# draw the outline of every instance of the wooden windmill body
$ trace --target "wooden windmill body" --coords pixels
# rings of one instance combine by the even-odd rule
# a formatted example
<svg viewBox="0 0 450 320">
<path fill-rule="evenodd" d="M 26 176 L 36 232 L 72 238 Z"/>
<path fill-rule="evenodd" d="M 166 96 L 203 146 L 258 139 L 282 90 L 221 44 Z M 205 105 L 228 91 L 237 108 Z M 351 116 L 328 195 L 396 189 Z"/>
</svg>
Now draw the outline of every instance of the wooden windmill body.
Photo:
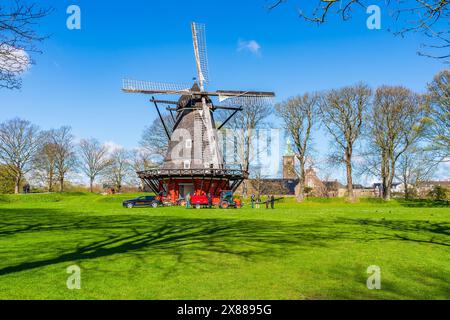
<svg viewBox="0 0 450 320">
<path fill-rule="evenodd" d="M 164 127 L 169 141 L 167 153 L 161 166 L 157 169 L 138 172 L 138 175 L 152 191 L 163 196 L 166 201 L 176 203 L 188 195 L 205 195 L 211 192 L 212 198 L 218 197 L 221 191 L 230 190 L 234 192 L 244 179 L 248 178 L 248 173 L 240 167 L 227 165 L 220 151 L 217 133 L 237 112 L 242 111 L 242 105 L 249 100 L 259 103 L 274 96 L 273 92 L 229 91 L 221 90 L 210 92 L 205 90 L 204 84 L 208 82 L 208 68 L 204 29 L 204 25 L 192 23 L 192 31 L 198 78 L 192 87 L 184 85 L 131 80 L 124 80 L 123 91 L 130 93 L 180 95 L 178 101 L 157 100 L 152 96 L 151 100 L 156 108 Z M 174 121 L 174 125 L 170 131 L 162 116 L 158 104 L 169 104 L 175 107 L 168 107 Z M 214 118 L 214 111 L 219 109 L 232 111 L 229 117 L 217 128 Z M 217 99 L 222 102 L 226 101 L 228 106 L 217 106 L 212 99 Z"/>
</svg>

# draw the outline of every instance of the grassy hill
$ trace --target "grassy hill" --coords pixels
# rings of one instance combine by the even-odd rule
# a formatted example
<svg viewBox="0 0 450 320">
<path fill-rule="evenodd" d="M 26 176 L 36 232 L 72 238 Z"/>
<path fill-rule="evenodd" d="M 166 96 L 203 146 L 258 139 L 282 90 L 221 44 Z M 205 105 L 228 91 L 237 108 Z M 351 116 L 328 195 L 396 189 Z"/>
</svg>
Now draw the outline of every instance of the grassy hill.
<svg viewBox="0 0 450 320">
<path fill-rule="evenodd" d="M 18 195 L 0 195 L 0 299 L 450 299 L 450 207 L 444 204 L 422 201 L 415 202 L 393 201 L 386 203 L 376 200 L 364 199 L 354 205 L 339 199 L 311 199 L 302 204 L 295 204 L 291 198 L 280 201 L 274 210 L 244 208 L 239 210 L 164 208 L 123 209 L 120 202 L 135 195 L 105 196 L 78 193 L 74 194 Z M 66 284 L 68 276 L 66 268 L 77 264 L 81 269 L 81 290 L 68 290 Z M 374 264 L 381 268 L 381 290 L 367 290 L 367 268 Z"/>
</svg>

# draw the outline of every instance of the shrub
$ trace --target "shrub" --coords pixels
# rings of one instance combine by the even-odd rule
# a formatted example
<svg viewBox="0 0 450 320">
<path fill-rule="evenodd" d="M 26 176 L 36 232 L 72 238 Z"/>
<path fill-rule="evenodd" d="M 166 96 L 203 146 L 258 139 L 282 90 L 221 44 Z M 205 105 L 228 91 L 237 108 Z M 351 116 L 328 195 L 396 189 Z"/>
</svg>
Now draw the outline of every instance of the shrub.
<svg viewBox="0 0 450 320">
<path fill-rule="evenodd" d="M 3 166 L 0 165 L 0 194 L 6 194 L 13 193 L 14 191 L 14 181 L 8 175 L 7 169 Z"/>
<path fill-rule="evenodd" d="M 313 192 L 313 188 L 309 187 L 304 187 L 304 194 L 305 192 L 306 196 L 310 196 L 308 195 Z"/>
<path fill-rule="evenodd" d="M 436 201 L 442 201 L 447 199 L 447 189 L 441 186 L 433 186 L 433 189 L 428 193 L 429 197 Z"/>
</svg>

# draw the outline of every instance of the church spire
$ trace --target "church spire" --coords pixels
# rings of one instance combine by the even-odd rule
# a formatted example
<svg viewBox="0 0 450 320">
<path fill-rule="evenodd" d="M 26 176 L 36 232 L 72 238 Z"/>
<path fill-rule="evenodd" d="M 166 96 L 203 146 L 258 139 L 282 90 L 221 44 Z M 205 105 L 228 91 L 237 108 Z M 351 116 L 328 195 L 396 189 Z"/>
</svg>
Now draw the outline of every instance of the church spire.
<svg viewBox="0 0 450 320">
<path fill-rule="evenodd" d="M 284 156 L 294 156 L 294 152 L 292 148 L 292 144 L 290 138 L 288 137 L 287 136 L 285 148 L 285 152 Z"/>
</svg>

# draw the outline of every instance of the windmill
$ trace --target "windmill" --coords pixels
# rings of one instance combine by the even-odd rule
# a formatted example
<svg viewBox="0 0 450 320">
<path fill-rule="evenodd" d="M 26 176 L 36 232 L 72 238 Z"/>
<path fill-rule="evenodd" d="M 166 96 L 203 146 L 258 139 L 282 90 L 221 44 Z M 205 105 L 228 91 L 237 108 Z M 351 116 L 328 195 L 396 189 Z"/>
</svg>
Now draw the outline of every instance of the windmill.
<svg viewBox="0 0 450 320">
<path fill-rule="evenodd" d="M 122 90 L 127 93 L 137 93 L 150 95 L 153 104 L 164 127 L 169 143 L 167 153 L 160 168 L 137 173 L 152 191 L 165 196 L 167 201 L 174 203 L 179 199 L 185 197 L 188 193 L 200 195 L 210 193 L 215 197 L 223 190 L 230 190 L 235 191 L 242 181 L 248 177 L 248 173 L 239 168 L 231 168 L 225 164 L 223 157 L 220 151 L 217 133 L 221 128 L 249 103 L 270 103 L 275 94 L 270 92 L 217 90 L 213 91 L 207 91 L 206 86 L 209 82 L 209 74 L 205 33 L 205 25 L 193 22 L 191 26 L 195 59 L 197 72 L 197 78 L 193 85 L 155 82 L 124 79 Z M 170 113 L 174 122 L 172 130 L 170 130 L 159 109 L 159 104 L 170 105 L 167 109 Z M 226 110 L 232 112 L 229 116 L 220 126 L 216 127 L 213 114 L 217 110 Z M 166 95 L 179 96 L 177 101 L 156 99 L 154 95 Z"/>
</svg>

